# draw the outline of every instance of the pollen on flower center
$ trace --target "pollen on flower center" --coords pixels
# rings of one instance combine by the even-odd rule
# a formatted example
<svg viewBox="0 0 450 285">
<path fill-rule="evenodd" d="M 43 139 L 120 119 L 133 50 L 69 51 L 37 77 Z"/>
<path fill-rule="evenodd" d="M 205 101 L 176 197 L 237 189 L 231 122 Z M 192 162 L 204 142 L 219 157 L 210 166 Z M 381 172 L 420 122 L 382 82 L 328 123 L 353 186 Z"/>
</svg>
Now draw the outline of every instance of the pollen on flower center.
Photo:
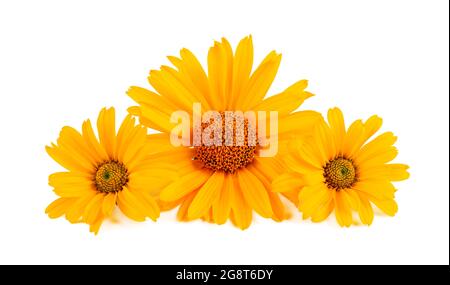
<svg viewBox="0 0 450 285">
<path fill-rule="evenodd" d="M 102 164 L 97 167 L 97 170 L 95 175 L 94 180 L 96 187 L 99 192 L 108 193 L 117 192 L 122 190 L 124 186 L 128 183 L 128 172 L 124 164 L 116 161 L 110 161 Z"/>
<path fill-rule="evenodd" d="M 356 169 L 352 161 L 348 159 L 342 157 L 338 157 L 331 160 L 325 165 L 323 175 L 325 179 L 325 182 L 329 188 L 337 190 L 348 188 L 352 186 L 357 180 Z"/>
<path fill-rule="evenodd" d="M 221 145 L 205 145 L 203 142 L 201 146 L 194 147 L 195 153 L 194 159 L 202 162 L 204 167 L 208 168 L 215 171 L 223 171 L 227 173 L 232 173 L 241 168 L 245 167 L 253 161 L 258 144 L 256 141 L 256 131 L 252 132 L 249 128 L 249 123 L 248 119 L 244 118 L 241 120 L 236 119 L 235 115 L 231 115 L 232 120 L 225 120 L 225 112 L 220 112 L 222 125 L 221 130 Z M 202 123 L 202 131 L 209 126 L 210 128 L 212 124 L 206 124 Z"/>
</svg>

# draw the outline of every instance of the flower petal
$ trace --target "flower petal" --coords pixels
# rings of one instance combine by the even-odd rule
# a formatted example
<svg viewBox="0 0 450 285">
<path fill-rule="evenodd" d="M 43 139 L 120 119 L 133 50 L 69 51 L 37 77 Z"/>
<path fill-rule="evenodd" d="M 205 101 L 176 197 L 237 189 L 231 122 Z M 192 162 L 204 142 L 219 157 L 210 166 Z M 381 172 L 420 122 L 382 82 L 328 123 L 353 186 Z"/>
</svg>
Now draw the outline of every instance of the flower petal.
<svg viewBox="0 0 450 285">
<path fill-rule="evenodd" d="M 160 199 L 164 201 L 173 201 L 178 199 L 186 195 L 192 191 L 198 188 L 202 185 L 208 180 L 211 175 L 211 172 L 206 170 L 201 169 L 190 173 L 184 176 L 172 183 L 162 190 L 160 195 Z"/>
<path fill-rule="evenodd" d="M 115 112 L 114 108 L 108 108 L 110 109 L 103 108 L 98 116 L 97 125 L 98 130 L 99 134 L 100 143 L 103 147 L 110 158 L 114 158 L 114 151 L 116 139 L 115 118 Z"/>
<path fill-rule="evenodd" d="M 275 78 L 281 59 L 281 55 L 276 53 L 273 51 L 268 54 L 252 75 L 248 83 L 244 89 L 241 94 L 242 101 L 238 101 L 237 108 L 241 108 L 242 111 L 245 111 L 253 109 L 253 107 L 261 102 L 267 93 L 272 83 Z"/>
<path fill-rule="evenodd" d="M 373 209 L 368 199 L 367 200 L 367 196 L 362 193 L 359 192 L 357 193 L 360 199 L 359 217 L 360 217 L 362 223 L 367 225 L 371 225 L 373 221 L 374 215 Z"/>
<path fill-rule="evenodd" d="M 108 193 L 105 197 L 103 201 L 102 207 L 102 211 L 103 215 L 107 217 L 111 216 L 112 213 L 116 205 L 117 193 Z"/>
<path fill-rule="evenodd" d="M 264 217 L 268 218 L 272 217 L 273 214 L 269 198 L 266 190 L 261 182 L 251 172 L 244 168 L 238 171 L 238 177 L 239 185 L 244 197 L 246 202 L 259 214 Z"/>
<path fill-rule="evenodd" d="M 122 212 L 129 218 L 136 221 L 145 221 L 145 214 L 140 210 L 142 209 L 138 209 L 137 205 L 134 203 L 136 199 L 132 199 L 135 197 L 130 194 L 128 189 L 124 187 L 124 189 L 123 190 L 118 192 L 117 200 L 117 204 Z M 134 197 L 132 198 L 130 200 L 130 197 Z"/>
<path fill-rule="evenodd" d="M 214 202 L 212 207 L 213 211 L 213 216 L 215 223 L 220 224 L 224 224 L 227 220 L 229 216 L 231 209 L 231 197 L 233 190 L 235 192 L 233 179 L 234 179 L 232 174 L 225 175 L 225 180 L 224 185 L 221 190 L 219 198 Z"/>
<path fill-rule="evenodd" d="M 222 187 L 224 180 L 224 176 L 223 172 L 215 171 L 210 177 L 203 185 L 198 192 L 189 208 L 188 213 L 188 219 L 195 219 L 199 218 L 204 215 L 210 208 L 213 203 L 219 198 Z"/>
<path fill-rule="evenodd" d="M 243 230 L 249 227 L 252 221 L 252 210 L 250 206 L 246 203 L 238 182 L 237 179 L 233 179 L 234 186 L 233 188 L 234 190 L 231 195 L 231 203 L 232 211 L 230 216 L 232 221 L 234 225 Z"/>
<path fill-rule="evenodd" d="M 327 116 L 334 139 L 335 145 L 337 151 L 337 155 L 343 155 L 343 145 L 346 133 L 344 119 L 342 112 L 339 108 L 335 107 L 336 108 L 329 109 Z"/>
<path fill-rule="evenodd" d="M 286 115 L 294 111 L 307 99 L 315 95 L 314 94 L 304 91 L 308 84 L 307 80 L 300 80 L 289 87 L 281 93 L 271 96 L 255 106 L 253 109 L 255 110 L 270 111 L 277 111 L 280 116 Z"/>
<path fill-rule="evenodd" d="M 60 217 L 65 214 L 70 207 L 76 200 L 77 199 L 71 198 L 59 198 L 54 201 L 46 208 L 45 213 L 51 218 L 56 218 Z"/>
<path fill-rule="evenodd" d="M 91 200 L 86 206 L 86 207 L 83 214 L 83 219 L 86 223 L 91 224 L 95 222 L 101 212 L 103 202 L 105 195 L 103 194 L 97 193 Z"/>
<path fill-rule="evenodd" d="M 304 186 L 304 181 L 298 174 L 294 173 L 284 173 L 276 178 L 272 183 L 272 191 L 277 192 L 286 192 L 290 191 L 297 190 L 297 191 Z"/>
<path fill-rule="evenodd" d="M 351 208 L 349 201 L 345 198 L 344 194 L 340 191 L 334 191 L 335 195 L 334 194 L 335 204 L 335 211 L 336 219 L 340 226 L 344 227 L 348 227 L 353 223 Z"/>
<path fill-rule="evenodd" d="M 248 83 L 253 63 L 253 48 L 252 37 L 248 36 L 240 41 L 237 47 L 234 58 L 233 62 L 232 83 L 231 100 L 232 102 L 230 107 L 233 109 L 238 109 L 236 105 L 239 98 L 241 98 L 241 93 L 242 91 Z"/>
</svg>

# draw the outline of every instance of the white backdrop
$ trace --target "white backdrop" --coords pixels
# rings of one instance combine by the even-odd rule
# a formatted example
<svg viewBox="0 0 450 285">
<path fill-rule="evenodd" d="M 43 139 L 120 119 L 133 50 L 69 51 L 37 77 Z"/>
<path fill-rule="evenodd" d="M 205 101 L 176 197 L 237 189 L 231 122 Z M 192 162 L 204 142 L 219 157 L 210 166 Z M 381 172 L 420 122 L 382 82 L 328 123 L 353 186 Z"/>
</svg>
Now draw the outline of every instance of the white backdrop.
<svg viewBox="0 0 450 285">
<path fill-rule="evenodd" d="M 0 119 L 1 129 L 0 152 L 0 264 L 7 264 L 118 264 L 253 264 L 449 264 L 449 132 L 449 70 L 448 1 L 158 1 L 0 1 Z M 340 106 L 348 121 L 377 114 L 384 119 L 383 130 L 393 131 L 399 138 L 397 143 L 400 153 L 396 161 L 410 165 L 411 179 L 397 184 L 399 211 L 395 218 L 376 216 L 372 226 L 343 229 L 337 226 L 332 217 L 321 225 L 302 220 L 297 212 L 292 220 L 280 223 L 257 218 L 249 230 L 241 231 L 230 225 L 218 226 L 197 222 L 186 224 L 175 221 L 175 212 L 163 213 L 158 222 L 135 223 L 124 220 L 120 225 L 105 223 L 98 236 L 90 234 L 86 225 L 72 225 L 64 219 L 50 220 L 43 211 L 55 197 L 47 183 L 48 175 L 62 169 L 45 154 L 44 146 L 55 140 L 62 126 L 69 125 L 79 129 L 84 118 L 95 119 L 102 106 L 115 106 L 121 119 L 132 102 L 124 93 L 130 85 L 148 87 L 146 80 L 149 71 L 169 62 L 164 56 L 176 54 L 183 47 L 189 48 L 204 62 L 213 40 L 226 36 L 234 46 L 247 34 L 253 34 L 257 61 L 274 48 L 284 56 L 271 93 L 280 91 L 299 78 L 310 79 L 309 91 L 318 95 L 304 103 L 304 108 L 325 112 L 329 107 Z"/>
</svg>

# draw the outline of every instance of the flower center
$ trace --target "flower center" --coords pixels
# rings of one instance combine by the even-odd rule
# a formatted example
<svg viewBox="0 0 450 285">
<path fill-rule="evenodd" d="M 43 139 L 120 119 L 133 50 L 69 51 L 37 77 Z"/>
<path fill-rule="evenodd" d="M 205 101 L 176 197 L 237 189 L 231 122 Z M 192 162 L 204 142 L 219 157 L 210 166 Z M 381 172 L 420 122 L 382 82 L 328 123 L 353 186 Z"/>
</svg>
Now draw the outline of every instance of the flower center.
<svg viewBox="0 0 450 285">
<path fill-rule="evenodd" d="M 108 193 L 121 191 L 128 182 L 128 173 L 126 167 L 122 163 L 115 161 L 110 161 L 102 164 L 98 166 L 97 171 L 95 175 L 94 180 L 96 187 L 99 192 Z"/>
<path fill-rule="evenodd" d="M 217 139 L 214 135 L 216 130 L 221 135 L 219 139 L 221 145 L 214 144 L 206 145 L 203 138 L 201 146 L 195 146 L 195 155 L 193 159 L 202 162 L 204 167 L 208 168 L 215 171 L 223 171 L 227 173 L 232 173 L 241 168 L 245 167 L 253 161 L 258 144 L 256 140 L 256 128 L 252 127 L 249 131 L 249 120 L 243 117 L 235 115 L 234 112 L 227 112 L 227 117 L 225 117 L 225 112 L 220 112 L 221 118 L 221 125 L 215 122 L 207 124 L 202 123 L 202 132 L 203 136 L 206 128 L 211 129 L 211 134 L 210 138 L 215 141 Z"/>
<path fill-rule="evenodd" d="M 329 188 L 337 190 L 348 188 L 352 186 L 357 180 L 356 173 L 356 169 L 351 160 L 342 157 L 338 157 L 329 161 L 328 162 L 323 169 L 324 169 L 323 175 L 325 179 L 325 183 L 327 184 Z"/>
</svg>

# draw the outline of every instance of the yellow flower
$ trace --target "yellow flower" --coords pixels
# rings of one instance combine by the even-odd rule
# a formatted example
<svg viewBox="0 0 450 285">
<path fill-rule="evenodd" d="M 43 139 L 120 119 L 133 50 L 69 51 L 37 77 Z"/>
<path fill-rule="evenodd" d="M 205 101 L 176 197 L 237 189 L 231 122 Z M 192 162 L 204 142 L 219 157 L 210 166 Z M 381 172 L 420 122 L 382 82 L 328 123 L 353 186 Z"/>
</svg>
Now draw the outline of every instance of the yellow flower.
<svg viewBox="0 0 450 285">
<path fill-rule="evenodd" d="M 349 226 L 353 223 L 352 210 L 358 212 L 362 224 L 371 225 L 374 216 L 372 204 L 388 215 L 393 217 L 397 211 L 397 205 L 394 199 L 395 189 L 391 182 L 407 179 L 409 175 L 407 171 L 408 166 L 403 164 L 387 164 L 397 156 L 397 150 L 393 145 L 397 139 L 392 132 L 386 132 L 367 142 L 368 139 L 378 131 L 382 123 L 381 117 L 372 116 L 364 123 L 360 120 L 355 121 L 346 131 L 342 113 L 337 107 L 328 111 L 328 124 L 323 120 L 317 124 L 311 137 L 303 140 L 293 140 L 289 145 L 290 155 L 286 157 L 286 163 L 292 172 L 284 174 L 274 180 L 273 185 L 274 191 L 281 192 L 297 190 L 298 194 L 298 208 L 303 214 L 304 219 L 310 218 L 315 222 L 319 222 L 327 218 L 334 209 L 337 222 L 342 226 Z"/>
<path fill-rule="evenodd" d="M 293 113 L 305 100 L 313 95 L 305 90 L 308 81 L 302 80 L 294 84 L 281 93 L 265 99 L 266 94 L 277 72 L 281 56 L 274 51 L 268 54 L 252 74 L 253 56 L 253 47 L 251 35 L 241 40 L 234 54 L 227 39 L 215 43 L 208 53 L 208 75 L 203 69 L 196 57 L 188 49 L 182 49 L 179 57 L 168 56 L 175 68 L 163 66 L 158 70 L 151 71 L 148 79 L 155 92 L 138 87 L 131 87 L 127 94 L 140 105 L 129 109 L 130 113 L 139 116 L 141 123 L 162 133 L 151 135 L 152 141 L 159 142 L 157 148 L 161 151 L 151 157 L 159 163 L 173 165 L 178 171 L 180 178 L 165 188 L 160 195 L 160 199 L 166 202 L 165 209 L 180 205 L 178 212 L 178 219 L 184 221 L 201 218 L 207 221 L 223 225 L 229 218 L 238 227 L 245 230 L 251 223 L 253 210 L 263 217 L 280 221 L 287 218 L 288 214 L 281 201 L 279 195 L 271 191 L 271 183 L 274 178 L 283 172 L 283 166 L 277 157 L 264 157 L 260 156 L 261 146 L 249 144 L 249 121 L 245 121 L 244 146 L 230 146 L 192 145 L 175 147 L 170 144 L 170 134 L 175 125 L 170 119 L 174 111 L 184 110 L 192 120 L 194 103 L 200 103 L 202 115 L 209 111 L 218 111 L 223 120 L 225 111 L 278 111 L 278 138 L 280 153 L 284 143 L 291 136 L 304 134 L 311 131 L 315 121 L 320 120 L 320 115 L 312 111 L 302 111 Z M 231 126 L 236 134 L 236 126 Z M 234 133 L 233 141 L 238 139 Z"/>
<path fill-rule="evenodd" d="M 143 221 L 148 217 L 155 221 L 159 216 L 159 207 L 153 196 L 158 194 L 152 192 L 165 185 L 163 179 L 170 176 L 168 171 L 163 171 L 164 176 L 160 178 L 162 172 L 152 169 L 151 161 L 147 157 L 153 145 L 148 142 L 146 128 L 135 124 L 135 120 L 130 114 L 125 118 L 117 134 L 115 127 L 115 109 L 101 109 L 97 123 L 99 138 L 98 142 L 89 119 L 83 123 L 81 135 L 77 130 L 67 126 L 62 129 L 56 145 L 47 146 L 46 151 L 51 157 L 68 171 L 54 173 L 49 176 L 49 185 L 54 187 L 54 192 L 60 197 L 47 207 L 46 212 L 50 218 L 57 218 L 63 215 L 72 223 L 83 222 L 90 225 L 90 231 L 97 233 L 104 219 L 110 217 L 117 204 L 126 216 L 136 221 Z"/>
</svg>

